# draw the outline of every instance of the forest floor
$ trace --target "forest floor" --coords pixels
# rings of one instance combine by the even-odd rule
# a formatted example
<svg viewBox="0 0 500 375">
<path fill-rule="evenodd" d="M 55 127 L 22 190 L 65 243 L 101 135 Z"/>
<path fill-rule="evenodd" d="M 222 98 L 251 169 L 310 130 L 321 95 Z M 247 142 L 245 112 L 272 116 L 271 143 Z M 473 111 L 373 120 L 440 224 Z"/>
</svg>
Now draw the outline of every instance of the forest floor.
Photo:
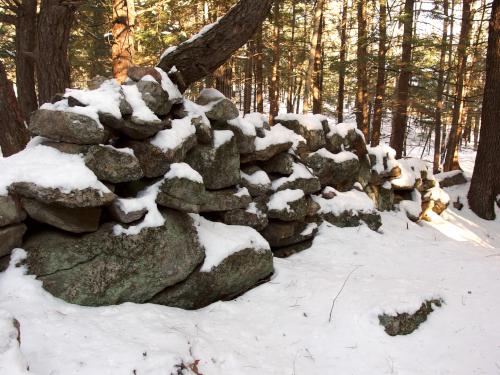
<svg viewBox="0 0 500 375">
<path fill-rule="evenodd" d="M 0 307 L 20 322 L 22 359 L 20 353 L 2 356 L 2 343 L 0 339 L 0 375 L 23 373 L 40 375 L 99 374 L 157 375 L 162 374 L 299 374 L 454 374 L 500 374 L 500 219 L 488 222 L 480 219 L 467 208 L 466 198 L 468 184 L 446 189 L 454 202 L 459 196 L 465 207 L 459 211 L 452 206 L 433 222 L 412 223 L 402 212 L 382 213 L 383 226 L 379 234 L 364 226 L 343 229 L 323 224 L 312 248 L 286 259 L 275 259 L 275 273 L 271 280 L 232 301 L 216 303 L 197 311 L 188 311 L 160 306 L 126 303 L 119 306 L 88 308 L 68 304 L 49 295 L 33 277 L 24 274 L 24 269 L 12 267 L 0 275 Z M 415 312 L 424 300 L 441 297 L 444 301 L 417 330 L 406 336 L 388 336 L 378 321 L 379 313 Z M 475 154 L 472 150 L 462 150 L 460 157 L 467 176 L 471 176 Z M 28 363 L 30 372 L 13 370 Z M 413 156 L 420 157 L 421 148 L 415 146 Z"/>
</svg>

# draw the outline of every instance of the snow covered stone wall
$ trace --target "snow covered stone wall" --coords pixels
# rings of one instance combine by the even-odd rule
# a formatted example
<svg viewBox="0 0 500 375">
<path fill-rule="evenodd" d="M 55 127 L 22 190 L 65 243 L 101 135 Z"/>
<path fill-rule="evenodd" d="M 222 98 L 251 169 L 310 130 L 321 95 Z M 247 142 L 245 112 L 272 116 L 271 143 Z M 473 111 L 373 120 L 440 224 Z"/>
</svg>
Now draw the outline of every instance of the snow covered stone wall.
<svg viewBox="0 0 500 375">
<path fill-rule="evenodd" d="M 159 69 L 131 69 L 129 81 L 120 86 L 116 81 L 98 78 L 91 81 L 88 91 L 71 89 L 33 113 L 28 127 L 34 137 L 25 150 L 0 162 L 0 262 L 6 264 L 12 248 L 23 247 L 27 252 L 28 271 L 38 277 L 49 292 L 72 303 L 93 306 L 130 302 L 143 303 L 150 302 L 191 309 L 203 307 L 217 300 L 233 298 L 269 278 L 273 271 L 273 256 L 287 256 L 310 247 L 322 220 L 338 226 L 356 226 L 364 223 L 377 232 L 382 223 L 378 211 L 393 209 L 395 201 L 412 219 L 429 218 L 429 210 L 439 213 L 446 208 L 449 200 L 425 165 L 414 160 L 395 161 L 392 149 L 384 147 L 369 148 L 354 124 L 335 124 L 323 116 L 286 114 L 278 116 L 271 127 L 263 114 L 253 113 L 241 116 L 236 106 L 215 89 L 204 89 L 194 103 L 183 97 L 166 73 Z"/>
</svg>

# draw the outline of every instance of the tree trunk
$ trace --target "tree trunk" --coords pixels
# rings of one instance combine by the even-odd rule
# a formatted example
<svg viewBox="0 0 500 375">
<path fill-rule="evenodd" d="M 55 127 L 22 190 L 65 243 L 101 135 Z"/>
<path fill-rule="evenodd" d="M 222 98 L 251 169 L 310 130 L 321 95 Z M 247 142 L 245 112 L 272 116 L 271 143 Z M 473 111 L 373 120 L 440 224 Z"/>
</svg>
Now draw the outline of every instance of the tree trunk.
<svg viewBox="0 0 500 375">
<path fill-rule="evenodd" d="M 470 189 L 468 193 L 468 199 L 469 207 L 480 217 L 492 221 L 495 217 L 494 205 L 496 197 L 500 192 L 500 150 L 500 125 L 498 121 L 500 114 L 500 93 L 498 89 L 500 85 L 500 0 L 494 0 L 491 13 L 486 64 L 486 79 L 482 110 L 480 138 Z"/>
<path fill-rule="evenodd" d="M 340 38 L 341 46 L 340 44 L 339 63 L 339 84 L 338 91 L 337 114 L 337 122 L 342 124 L 343 120 L 344 97 L 345 91 L 345 85 L 346 65 L 347 43 L 347 9 L 348 5 L 347 0 L 343 0 L 342 11 L 342 15 L 340 29 Z"/>
<path fill-rule="evenodd" d="M 30 139 L 29 134 L 24 123 L 22 114 L 15 95 L 12 83 L 8 80 L 5 69 L 1 61 L 0 62 L 0 113 L 2 114 L 0 117 L 0 144 L 1 154 L 6 157 L 22 150 Z"/>
<path fill-rule="evenodd" d="M 385 97 L 385 77 L 387 45 L 387 36 L 386 25 L 387 19 L 386 0 L 379 0 L 380 9 L 379 32 L 379 39 L 377 71 L 377 75 L 376 94 L 374 106 L 374 114 L 371 137 L 371 147 L 379 146 L 381 126 L 383 114 L 383 104 Z"/>
<path fill-rule="evenodd" d="M 37 0 L 23 0 L 20 4 L 18 8 L 15 26 L 16 32 L 15 42 L 16 46 L 16 56 L 15 60 L 16 66 L 16 87 L 19 106 L 24 119 L 28 119 L 31 112 L 35 110 L 38 106 L 35 83 L 35 65 L 34 54 L 36 46 L 36 33 L 33 31 L 36 30 L 37 17 L 36 12 L 37 4 Z"/>
<path fill-rule="evenodd" d="M 287 105 L 287 113 L 293 113 L 293 97 L 295 88 L 296 78 L 294 74 L 294 48 L 295 38 L 296 16 L 296 0 L 292 0 L 292 13 L 291 36 L 291 48 L 289 49 L 288 68 L 288 82 Z"/>
<path fill-rule="evenodd" d="M 39 105 L 49 102 L 55 94 L 64 92 L 65 88 L 70 87 L 70 67 L 68 55 L 68 47 L 71 28 L 75 17 L 76 6 L 77 2 L 69 2 L 62 0 L 42 0 L 38 17 L 37 34 L 37 38 L 36 69 L 39 93 Z"/>
<path fill-rule="evenodd" d="M 411 76 L 412 37 L 413 25 L 413 14 L 414 0 L 405 0 L 403 16 L 403 31 L 402 54 L 400 66 L 400 71 L 397 84 L 395 108 L 393 116 L 392 129 L 390 143 L 391 147 L 395 149 L 397 159 L 402 157 L 405 140 L 407 123 L 407 114 L 409 102 L 409 92 Z"/>
<path fill-rule="evenodd" d="M 263 100 L 263 51 L 262 30 L 262 26 L 260 26 L 256 34 L 256 56 L 255 61 L 256 65 L 255 70 L 256 97 L 257 107 L 257 112 L 264 113 Z"/>
<path fill-rule="evenodd" d="M 312 107 L 311 94 L 313 90 L 314 67 L 317 50 L 318 42 L 320 31 L 323 12 L 324 4 L 324 0 L 317 0 L 315 6 L 313 22 L 313 27 L 311 40 L 308 61 L 308 67 L 306 72 L 304 88 L 303 107 L 303 112 L 305 113 L 310 111 Z"/>
<path fill-rule="evenodd" d="M 462 132 L 463 110 L 464 81 L 467 67 L 467 49 L 469 46 L 471 23 L 471 14 L 470 9 L 472 0 L 463 0 L 462 19 L 462 23 L 457 53 L 458 61 L 456 87 L 456 91 L 453 109 L 452 119 L 452 123 L 448 140 L 444 165 L 444 171 L 460 169 L 458 161 L 458 141 Z"/>
<path fill-rule="evenodd" d="M 313 114 L 320 114 L 322 111 L 322 83 L 323 57 L 322 38 L 324 26 L 324 18 L 322 13 L 318 37 L 314 65 L 314 75 L 312 95 L 313 99 L 313 105 L 312 110 Z"/>
<path fill-rule="evenodd" d="M 356 104 L 356 120 L 358 129 L 362 131 L 366 139 L 369 139 L 368 110 L 368 83 L 367 66 L 368 54 L 367 47 L 368 43 L 367 28 L 367 7 L 366 0 L 358 0 L 357 11 L 358 32 L 357 45 L 357 81 Z"/>
<path fill-rule="evenodd" d="M 253 35 L 269 13 L 273 0 L 241 0 L 233 7 L 207 31 L 194 38 L 189 42 L 182 43 L 168 53 L 163 53 L 157 66 L 167 72 L 175 65 L 179 73 L 178 84 L 182 92 L 190 85 L 216 70 L 220 66 L 237 50 L 245 44 Z"/>
<path fill-rule="evenodd" d="M 113 26 L 112 30 L 113 38 L 112 52 L 113 70 L 113 76 L 122 84 L 127 78 L 127 72 L 129 67 L 133 65 L 134 47 L 134 34 L 135 18 L 136 16 L 134 2 L 133 0 L 113 0 Z"/>
<path fill-rule="evenodd" d="M 253 63 L 252 65 L 253 59 L 253 53 L 251 52 L 255 49 L 250 45 L 253 45 L 253 41 L 247 44 L 246 53 L 247 51 L 247 58 L 245 62 L 245 71 L 244 94 L 244 103 L 243 110 L 245 114 L 249 113 L 251 112 L 252 96 L 252 79 Z"/>
<path fill-rule="evenodd" d="M 441 135 L 442 117 L 443 101 L 444 85 L 445 63 L 447 48 L 448 18 L 448 0 L 443 0 L 443 7 L 444 14 L 443 25 L 443 30 L 440 49 L 440 57 L 438 77 L 436 96 L 435 119 L 435 126 L 434 128 L 435 134 L 433 168 L 434 173 L 438 173 L 440 166 L 441 144 Z"/>
<path fill-rule="evenodd" d="M 279 71 L 281 26 L 280 21 L 280 8 L 281 0 L 275 0 L 273 12 L 273 36 L 272 59 L 271 74 L 269 86 L 270 117 L 270 121 L 278 115 L 279 109 Z"/>
<path fill-rule="evenodd" d="M 477 152 L 479 140 L 480 121 L 480 115 L 478 114 L 476 114 L 474 120 L 474 129 L 473 133 L 474 135 L 474 150 L 476 150 Z"/>
<path fill-rule="evenodd" d="M 229 62 L 220 67 L 214 72 L 215 80 L 215 88 L 219 91 L 225 96 L 230 99 L 233 97 L 233 92 L 232 83 L 233 73 L 232 69 L 231 62 Z"/>
</svg>

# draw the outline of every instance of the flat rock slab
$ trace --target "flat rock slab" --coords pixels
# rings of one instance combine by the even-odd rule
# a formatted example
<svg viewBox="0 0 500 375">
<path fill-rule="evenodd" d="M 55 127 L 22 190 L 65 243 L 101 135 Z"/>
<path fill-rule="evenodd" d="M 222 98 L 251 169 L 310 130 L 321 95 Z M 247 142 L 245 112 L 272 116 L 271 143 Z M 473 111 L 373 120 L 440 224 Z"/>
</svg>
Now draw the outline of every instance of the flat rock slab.
<svg viewBox="0 0 500 375">
<path fill-rule="evenodd" d="M 42 203 L 34 199 L 22 198 L 22 205 L 30 217 L 40 222 L 45 223 L 68 232 L 77 233 L 95 232 L 98 228 L 102 209 L 97 207 L 75 208 L 70 208 L 58 205 Z"/>
<path fill-rule="evenodd" d="M 316 222 L 294 221 L 285 222 L 283 221 L 272 220 L 265 229 L 260 232 L 264 238 L 268 241 L 271 247 L 275 248 L 288 246 L 306 241 L 314 237 L 318 230 L 318 226 Z"/>
<path fill-rule="evenodd" d="M 105 143 L 110 134 L 105 130 L 103 126 L 90 117 L 80 114 L 69 112 L 57 111 L 44 109 L 40 109 L 32 113 L 30 120 L 29 129 L 32 134 L 49 138 L 53 140 L 79 144 L 96 144 Z"/>
<path fill-rule="evenodd" d="M 0 227 L 21 222 L 26 218 L 26 213 L 22 208 L 18 199 L 11 196 L 0 196 Z"/>
<path fill-rule="evenodd" d="M 217 266 L 207 272 L 196 271 L 189 276 L 185 281 L 164 290 L 152 298 L 149 302 L 170 306 L 178 307 L 186 309 L 197 309 L 219 300 L 226 300 L 231 299 L 243 293 L 268 278 L 273 273 L 273 257 L 271 251 L 260 251 L 258 252 L 253 249 L 244 249 L 233 254 L 226 258 Z"/>
<path fill-rule="evenodd" d="M 272 144 L 263 149 L 257 150 L 251 153 L 241 155 L 241 163 L 246 163 L 256 161 L 265 161 L 270 159 L 276 155 L 285 152 L 291 148 L 293 144 L 292 142 L 284 141 L 282 143 L 278 143 Z"/>
<path fill-rule="evenodd" d="M 73 190 L 67 193 L 55 188 L 45 188 L 32 183 L 20 182 L 12 184 L 8 190 L 23 197 L 35 199 L 46 204 L 58 204 L 62 206 L 73 208 L 80 207 L 98 207 L 108 205 L 115 199 L 115 195 L 109 191 L 104 193 L 94 188 L 88 188 L 80 190 Z"/>
<path fill-rule="evenodd" d="M 23 236 L 27 229 L 26 225 L 22 224 L 15 224 L 9 226 L 0 228 L 0 257 L 9 255 L 14 248 L 21 247 L 23 240 Z"/>
<path fill-rule="evenodd" d="M 102 227 L 96 232 L 81 236 L 73 236 L 54 230 L 48 230 L 34 235 L 27 239 L 24 246 L 28 253 L 27 263 L 29 272 L 36 275 L 43 283 L 43 287 L 54 295 L 71 303 L 90 306 L 97 306 L 117 304 L 125 302 L 144 303 L 166 288 L 176 284 L 187 278 L 203 260 L 204 252 L 197 240 L 197 233 L 191 218 L 186 214 L 171 210 L 164 210 L 162 214 L 166 222 L 160 227 L 143 229 L 139 234 L 130 236 L 124 235 L 114 236 L 112 226 L 108 224 Z"/>
</svg>

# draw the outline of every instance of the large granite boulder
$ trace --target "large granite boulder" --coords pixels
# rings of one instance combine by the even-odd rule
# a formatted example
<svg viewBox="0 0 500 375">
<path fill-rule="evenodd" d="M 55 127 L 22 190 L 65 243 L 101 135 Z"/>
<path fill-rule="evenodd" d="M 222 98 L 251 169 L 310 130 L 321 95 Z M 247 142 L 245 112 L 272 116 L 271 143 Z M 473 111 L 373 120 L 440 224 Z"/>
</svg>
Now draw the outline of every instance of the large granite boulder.
<svg viewBox="0 0 500 375">
<path fill-rule="evenodd" d="M 350 152 L 345 151 L 338 154 L 334 154 L 325 149 L 321 149 L 311 154 L 305 160 L 306 164 L 310 167 L 318 178 L 322 186 L 330 185 L 335 187 L 340 190 L 350 190 L 356 181 L 360 168 L 360 164 L 357 156 Z"/>
<path fill-rule="evenodd" d="M 268 206 L 268 217 L 272 219 L 278 219 L 284 221 L 299 221 L 304 219 L 308 212 L 308 202 L 302 190 L 297 190 L 288 189 L 274 193 L 269 199 Z"/>
<path fill-rule="evenodd" d="M 201 91 L 199 96 L 196 101 L 196 104 L 207 107 L 207 110 L 205 114 L 210 120 L 224 122 L 239 117 L 239 112 L 235 104 L 228 99 L 221 93 L 215 89 L 211 88 L 206 88 Z"/>
<path fill-rule="evenodd" d="M 96 232 L 81 236 L 73 236 L 57 231 L 43 231 L 28 238 L 24 245 L 28 253 L 27 263 L 29 272 L 36 275 L 43 283 L 43 287 L 54 295 L 71 303 L 90 306 L 99 306 L 130 302 L 142 303 L 150 301 L 154 296 L 166 288 L 176 284 L 187 278 L 203 260 L 204 256 L 203 250 L 199 243 L 193 220 L 186 214 L 171 210 L 165 210 L 161 212 L 165 220 L 163 226 L 143 229 L 138 235 L 114 235 L 112 224 L 106 224 Z"/>
<path fill-rule="evenodd" d="M 264 171 L 268 173 L 275 173 L 283 175 L 289 175 L 293 173 L 294 159 L 292 155 L 286 152 L 283 152 L 277 155 L 276 155 L 268 160 L 264 161 L 259 164 Z"/>
<path fill-rule="evenodd" d="M 326 141 L 322 123 L 317 117 L 311 114 L 302 115 L 292 114 L 291 113 L 278 115 L 274 120 L 275 123 L 279 123 L 305 138 L 308 150 L 315 151 L 325 146 Z"/>
<path fill-rule="evenodd" d="M 162 116 L 167 115 L 172 107 L 172 103 L 169 101 L 169 97 L 167 92 L 163 90 L 162 86 L 154 80 L 141 80 L 136 83 L 137 88 L 141 94 L 142 99 L 145 103 L 149 109 L 157 115 Z"/>
</svg>

